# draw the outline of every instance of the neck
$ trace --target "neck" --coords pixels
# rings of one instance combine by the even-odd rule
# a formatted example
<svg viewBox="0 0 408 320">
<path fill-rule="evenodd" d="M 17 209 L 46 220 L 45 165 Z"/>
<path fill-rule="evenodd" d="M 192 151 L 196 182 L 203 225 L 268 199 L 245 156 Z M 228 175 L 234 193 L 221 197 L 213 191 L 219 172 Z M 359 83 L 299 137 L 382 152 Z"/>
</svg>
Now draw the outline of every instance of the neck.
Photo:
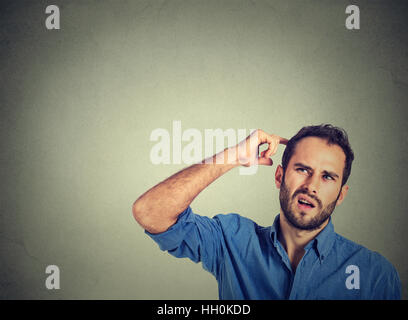
<svg viewBox="0 0 408 320">
<path fill-rule="evenodd" d="M 292 266 L 293 271 L 295 271 L 298 264 L 305 252 L 304 247 L 321 232 L 328 223 L 329 219 L 322 224 L 318 229 L 312 230 L 303 230 L 293 227 L 287 220 L 281 209 L 279 220 L 280 226 L 279 240 L 287 253 Z"/>
</svg>

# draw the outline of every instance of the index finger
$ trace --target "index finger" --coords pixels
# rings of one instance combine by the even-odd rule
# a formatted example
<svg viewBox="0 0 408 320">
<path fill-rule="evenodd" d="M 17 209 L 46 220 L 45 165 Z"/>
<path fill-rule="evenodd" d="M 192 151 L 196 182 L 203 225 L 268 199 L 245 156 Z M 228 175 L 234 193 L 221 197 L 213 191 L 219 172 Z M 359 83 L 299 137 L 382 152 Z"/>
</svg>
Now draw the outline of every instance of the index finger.
<svg viewBox="0 0 408 320">
<path fill-rule="evenodd" d="M 280 144 L 287 145 L 288 141 L 288 139 L 280 137 L 279 138 L 279 142 Z"/>
</svg>

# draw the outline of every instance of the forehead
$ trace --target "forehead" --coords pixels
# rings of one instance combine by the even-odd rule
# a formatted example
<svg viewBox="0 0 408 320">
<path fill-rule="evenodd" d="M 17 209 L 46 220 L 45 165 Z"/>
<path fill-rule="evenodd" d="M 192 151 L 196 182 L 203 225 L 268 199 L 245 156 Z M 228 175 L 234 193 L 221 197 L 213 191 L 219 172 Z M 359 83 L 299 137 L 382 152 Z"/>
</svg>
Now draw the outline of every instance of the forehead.
<svg viewBox="0 0 408 320">
<path fill-rule="evenodd" d="M 329 145 L 325 139 L 314 137 L 306 137 L 299 141 L 296 146 L 288 165 L 290 166 L 296 163 L 301 163 L 310 167 L 316 170 L 322 170 L 333 171 L 339 175 L 342 174 L 345 164 L 346 157 L 344 152 L 341 147 L 335 144 Z"/>
</svg>

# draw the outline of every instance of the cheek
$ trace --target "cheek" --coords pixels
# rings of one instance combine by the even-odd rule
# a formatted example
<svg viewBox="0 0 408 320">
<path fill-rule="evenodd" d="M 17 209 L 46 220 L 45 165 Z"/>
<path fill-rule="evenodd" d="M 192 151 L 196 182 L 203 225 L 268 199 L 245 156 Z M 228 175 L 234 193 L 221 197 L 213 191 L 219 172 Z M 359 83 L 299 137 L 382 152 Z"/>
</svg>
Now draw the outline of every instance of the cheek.
<svg viewBox="0 0 408 320">
<path fill-rule="evenodd" d="M 304 182 L 304 180 L 301 175 L 296 175 L 292 174 L 294 175 L 285 176 L 285 183 L 291 190 L 295 190 L 301 186 Z"/>
<path fill-rule="evenodd" d="M 342 188 L 336 185 L 337 186 L 330 186 L 326 188 L 327 189 L 323 191 L 321 196 L 322 196 L 321 200 L 327 205 L 337 200 L 341 189 Z"/>
<path fill-rule="evenodd" d="M 304 184 L 305 184 L 303 179 L 297 178 L 292 180 L 289 186 L 292 195 L 293 194 L 296 192 L 296 191 L 304 188 Z"/>
</svg>

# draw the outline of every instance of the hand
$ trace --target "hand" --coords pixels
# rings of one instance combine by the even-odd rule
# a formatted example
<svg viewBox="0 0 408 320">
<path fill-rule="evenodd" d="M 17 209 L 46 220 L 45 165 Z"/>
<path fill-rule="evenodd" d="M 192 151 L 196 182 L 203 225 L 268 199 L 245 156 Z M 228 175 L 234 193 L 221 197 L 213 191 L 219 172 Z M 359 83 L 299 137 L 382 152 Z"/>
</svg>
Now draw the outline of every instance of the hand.
<svg viewBox="0 0 408 320">
<path fill-rule="evenodd" d="M 275 154 L 279 145 L 280 144 L 287 145 L 288 140 L 277 135 L 267 133 L 260 129 L 258 129 L 253 132 L 244 140 L 234 147 L 234 152 L 236 152 L 236 158 L 239 163 L 240 164 L 247 167 L 251 166 L 255 164 L 271 166 L 274 163 L 270 157 Z M 268 143 L 269 147 L 259 155 L 259 146 L 263 145 L 264 143 Z"/>
</svg>

